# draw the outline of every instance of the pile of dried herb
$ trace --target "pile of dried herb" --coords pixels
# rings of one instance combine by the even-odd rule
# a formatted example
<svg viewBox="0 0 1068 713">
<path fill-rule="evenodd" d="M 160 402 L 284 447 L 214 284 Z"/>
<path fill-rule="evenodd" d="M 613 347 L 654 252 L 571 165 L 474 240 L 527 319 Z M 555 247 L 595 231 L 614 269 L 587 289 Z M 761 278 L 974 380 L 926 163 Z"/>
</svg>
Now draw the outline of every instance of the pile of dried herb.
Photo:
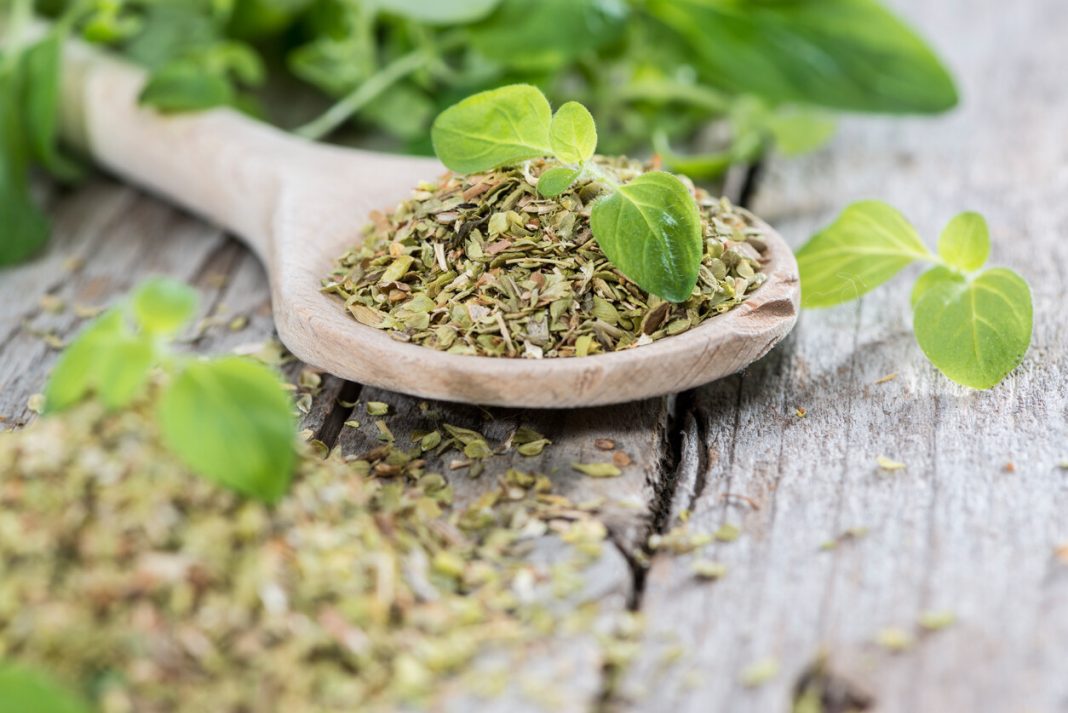
<svg viewBox="0 0 1068 713">
<path fill-rule="evenodd" d="M 537 358 L 577 356 L 627 349 L 683 332 L 735 306 L 764 281 L 761 264 L 765 243 L 748 213 L 694 188 L 702 224 L 704 248 L 696 289 L 686 301 L 675 304 L 645 293 L 609 263 L 590 230 L 590 209 L 604 188 L 598 180 L 580 180 L 556 197 L 544 198 L 537 190 L 539 176 L 554 163 L 538 159 L 514 167 L 463 176 L 449 172 L 435 184 L 422 184 L 411 198 L 386 215 L 376 213 L 364 233 L 364 242 L 341 257 L 331 275 L 323 281 L 323 291 L 341 296 L 356 321 L 387 331 L 395 339 L 459 354 Z M 634 160 L 596 158 L 594 164 L 623 184 L 653 169 Z"/>
<path fill-rule="evenodd" d="M 155 420 L 146 416 L 152 401 L 143 399 L 125 409 L 111 412 L 92 400 L 0 438 L 0 657 L 44 670 L 92 697 L 101 712 L 231 713 L 279 709 L 290 713 L 421 708 L 448 694 L 450 680 L 465 690 L 490 690 L 505 683 L 479 664 L 522 657 L 525 644 L 591 625 L 591 609 L 566 604 L 606 534 L 592 512 L 551 493 L 549 478 L 512 469 L 475 502 L 452 505 L 453 492 L 443 475 L 427 472 L 422 454 L 429 447 L 470 450 L 475 440 L 464 430 L 434 443 L 388 444 L 361 458 L 321 457 L 308 448 L 299 454 L 292 488 L 273 506 L 245 498 L 191 472 L 162 445 Z M 572 554 L 543 571 L 530 564 L 528 549 L 547 536 L 572 544 Z"/>
</svg>

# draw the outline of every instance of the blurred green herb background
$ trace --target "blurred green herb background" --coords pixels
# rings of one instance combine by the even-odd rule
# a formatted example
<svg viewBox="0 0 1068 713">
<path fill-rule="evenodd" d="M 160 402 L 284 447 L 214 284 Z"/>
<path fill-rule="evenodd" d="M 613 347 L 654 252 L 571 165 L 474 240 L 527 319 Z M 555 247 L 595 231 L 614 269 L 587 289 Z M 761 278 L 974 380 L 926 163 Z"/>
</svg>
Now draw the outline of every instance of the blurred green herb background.
<svg viewBox="0 0 1068 713">
<path fill-rule="evenodd" d="M 666 168 L 702 180 L 714 179 L 733 164 L 753 161 L 772 147 L 790 156 L 818 147 L 834 133 L 833 112 L 936 113 L 952 108 L 958 99 L 952 79 L 932 49 L 898 17 L 873 0 L 41 0 L 0 0 L 3 26 L 0 36 L 0 206 L 5 217 L 0 236 L 0 264 L 22 261 L 47 239 L 47 222 L 30 199 L 27 172 L 36 164 L 67 180 L 77 174 L 56 150 L 55 123 L 59 46 L 69 33 L 111 47 L 152 72 L 141 100 L 167 113 L 230 105 L 311 138 L 335 140 L 385 150 L 430 154 L 429 124 L 441 110 L 473 92 L 523 81 L 540 87 L 554 104 L 576 99 L 590 108 L 600 129 L 602 153 L 660 154 Z M 45 39 L 30 41 L 27 29 L 33 11 L 58 23 Z"/>
</svg>

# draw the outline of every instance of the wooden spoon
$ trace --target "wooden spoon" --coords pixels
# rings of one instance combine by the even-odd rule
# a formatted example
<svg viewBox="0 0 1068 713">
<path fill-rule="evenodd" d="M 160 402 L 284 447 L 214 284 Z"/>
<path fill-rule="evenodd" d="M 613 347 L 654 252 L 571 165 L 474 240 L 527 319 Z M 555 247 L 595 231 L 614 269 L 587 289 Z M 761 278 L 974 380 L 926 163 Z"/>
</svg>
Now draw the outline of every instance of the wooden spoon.
<svg viewBox="0 0 1068 713">
<path fill-rule="evenodd" d="M 222 226 L 241 237 L 263 262 L 270 283 L 275 323 L 282 343 L 301 360 L 349 380 L 428 398 L 517 407 L 567 407 L 619 403 L 684 390 L 736 372 L 768 352 L 795 325 L 799 299 L 798 269 L 791 251 L 776 232 L 760 221 L 767 245 L 766 282 L 744 304 L 687 332 L 644 346 L 613 353 L 574 358 L 520 359 L 455 355 L 402 342 L 352 319 L 338 298 L 320 293 L 320 279 L 329 273 L 333 260 L 359 240 L 371 210 L 388 209 L 407 196 L 419 180 L 432 179 L 444 170 L 435 160 L 346 149 L 308 142 L 227 109 L 169 117 L 138 106 L 137 98 L 146 76 L 139 69 L 76 42 L 68 42 L 64 64 L 61 123 L 64 136 L 112 172 Z"/>
</svg>

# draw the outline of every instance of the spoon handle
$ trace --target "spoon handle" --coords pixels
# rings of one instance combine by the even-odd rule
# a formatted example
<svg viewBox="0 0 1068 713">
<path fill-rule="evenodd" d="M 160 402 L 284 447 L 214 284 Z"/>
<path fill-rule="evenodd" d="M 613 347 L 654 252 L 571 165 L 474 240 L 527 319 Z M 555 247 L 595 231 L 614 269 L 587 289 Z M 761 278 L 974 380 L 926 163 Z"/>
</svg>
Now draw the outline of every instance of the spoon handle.
<svg viewBox="0 0 1068 713">
<path fill-rule="evenodd" d="M 285 171 L 305 166 L 311 144 L 226 108 L 181 115 L 164 115 L 137 102 L 147 76 L 142 69 L 94 49 L 81 41 L 69 40 L 64 51 L 61 93 L 61 130 L 65 139 L 91 156 L 99 164 L 128 181 L 148 189 L 237 234 L 264 260 L 271 251 L 275 207 Z"/>
</svg>

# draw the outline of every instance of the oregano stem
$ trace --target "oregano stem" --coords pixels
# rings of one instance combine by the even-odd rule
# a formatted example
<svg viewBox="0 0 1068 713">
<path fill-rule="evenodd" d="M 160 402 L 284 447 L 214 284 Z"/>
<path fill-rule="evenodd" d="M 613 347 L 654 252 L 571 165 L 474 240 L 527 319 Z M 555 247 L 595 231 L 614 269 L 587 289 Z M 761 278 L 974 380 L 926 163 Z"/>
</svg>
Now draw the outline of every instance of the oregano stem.
<svg viewBox="0 0 1068 713">
<path fill-rule="evenodd" d="M 613 190 L 618 190 L 621 186 L 618 180 L 598 165 L 592 162 L 586 162 L 581 166 L 583 175 L 590 177 L 607 185 Z"/>
<path fill-rule="evenodd" d="M 398 58 L 367 79 L 346 96 L 317 118 L 296 129 L 295 134 L 314 140 L 320 140 L 335 130 L 358 113 L 368 104 L 398 82 L 415 72 L 433 65 L 439 59 L 441 51 L 446 51 L 460 44 L 463 38 L 459 33 L 447 36 L 435 45 L 424 45 Z"/>
<path fill-rule="evenodd" d="M 425 50 L 420 49 L 399 58 L 372 76 L 316 119 L 296 129 L 298 135 L 314 140 L 319 140 L 331 133 L 392 86 L 410 74 L 427 65 L 433 58 Z"/>
</svg>

